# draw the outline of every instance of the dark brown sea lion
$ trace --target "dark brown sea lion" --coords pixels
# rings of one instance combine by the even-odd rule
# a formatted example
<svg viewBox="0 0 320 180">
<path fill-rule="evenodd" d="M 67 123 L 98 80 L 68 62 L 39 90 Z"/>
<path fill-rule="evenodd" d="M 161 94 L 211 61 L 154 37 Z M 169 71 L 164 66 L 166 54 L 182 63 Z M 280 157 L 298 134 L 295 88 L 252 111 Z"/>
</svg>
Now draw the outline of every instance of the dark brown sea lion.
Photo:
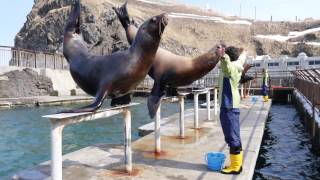
<svg viewBox="0 0 320 180">
<path fill-rule="evenodd" d="M 100 107 L 106 97 L 117 98 L 125 95 L 143 80 L 149 71 L 152 65 L 154 57 L 157 51 L 162 34 L 167 24 L 168 20 L 166 14 L 162 14 L 154 17 L 144 22 L 142 26 L 138 29 L 137 35 L 134 39 L 131 46 L 128 50 L 114 53 L 110 55 L 100 56 L 90 55 L 86 46 L 82 38 L 80 30 L 80 4 L 77 0 L 72 9 L 70 16 L 66 24 L 64 32 L 64 36 L 63 53 L 70 65 L 70 71 L 73 78 L 78 85 L 88 94 L 95 96 L 95 99 L 93 103 L 87 106 L 77 109 L 67 111 L 63 111 L 68 113 L 85 112 L 89 112 L 94 111 Z"/>
<path fill-rule="evenodd" d="M 214 51 L 208 52 L 200 56 L 195 58 L 191 58 L 177 55 L 170 52 L 162 48 L 158 48 L 158 50 L 153 60 L 153 64 L 148 74 L 154 79 L 154 84 L 152 89 L 151 94 L 148 98 L 148 108 L 150 117 L 153 118 L 158 108 L 162 98 L 165 93 L 166 86 L 175 87 L 190 85 L 193 82 L 201 78 L 212 70 L 216 65 L 219 61 L 220 58 L 216 55 Z M 131 44 L 133 40 L 137 33 L 137 28 L 131 20 L 130 20 L 127 9 L 127 3 L 119 8 L 113 8 L 115 11 L 121 23 L 125 29 L 128 41 Z"/>
</svg>

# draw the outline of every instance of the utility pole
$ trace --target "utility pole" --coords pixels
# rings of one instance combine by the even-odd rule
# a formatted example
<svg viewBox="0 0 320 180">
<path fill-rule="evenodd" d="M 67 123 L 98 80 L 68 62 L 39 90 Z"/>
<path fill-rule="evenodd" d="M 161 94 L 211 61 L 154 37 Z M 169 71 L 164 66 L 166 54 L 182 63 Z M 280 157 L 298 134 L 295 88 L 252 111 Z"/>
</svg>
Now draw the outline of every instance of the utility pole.
<svg viewBox="0 0 320 180">
<path fill-rule="evenodd" d="M 239 17 L 243 16 L 242 15 L 242 4 L 240 2 L 240 8 Z"/>
<path fill-rule="evenodd" d="M 257 16 L 256 11 L 256 5 L 254 8 L 254 19 L 256 22 L 256 14 Z"/>
</svg>

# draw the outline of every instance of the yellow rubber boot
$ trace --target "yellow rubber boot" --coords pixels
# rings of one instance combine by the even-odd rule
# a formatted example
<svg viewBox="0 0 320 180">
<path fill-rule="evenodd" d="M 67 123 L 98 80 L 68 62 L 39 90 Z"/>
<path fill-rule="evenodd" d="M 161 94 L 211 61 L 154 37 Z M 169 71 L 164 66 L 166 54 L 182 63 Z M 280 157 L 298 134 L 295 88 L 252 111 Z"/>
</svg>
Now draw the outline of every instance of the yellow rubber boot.
<svg viewBox="0 0 320 180">
<path fill-rule="evenodd" d="M 224 174 L 240 174 L 242 170 L 243 156 L 243 151 L 241 151 L 240 154 L 234 155 L 236 154 L 230 154 L 230 162 L 231 160 L 230 166 L 224 168 L 221 172 Z"/>
</svg>

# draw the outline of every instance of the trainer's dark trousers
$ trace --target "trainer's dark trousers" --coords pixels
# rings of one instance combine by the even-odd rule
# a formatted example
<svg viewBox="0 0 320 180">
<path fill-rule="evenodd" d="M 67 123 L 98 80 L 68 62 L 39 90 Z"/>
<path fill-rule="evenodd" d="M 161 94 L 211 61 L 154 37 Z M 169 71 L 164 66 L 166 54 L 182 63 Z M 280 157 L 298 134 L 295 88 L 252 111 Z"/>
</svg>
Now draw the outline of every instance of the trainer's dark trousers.
<svg viewBox="0 0 320 180">
<path fill-rule="evenodd" d="M 239 108 L 220 108 L 220 118 L 221 124 L 225 138 L 226 143 L 229 145 L 230 149 L 230 154 L 239 154 L 242 149 L 242 146 L 240 134 L 240 112 Z"/>
<path fill-rule="evenodd" d="M 268 96 L 268 88 L 265 84 L 263 85 L 262 86 L 262 95 L 264 96 Z"/>
</svg>

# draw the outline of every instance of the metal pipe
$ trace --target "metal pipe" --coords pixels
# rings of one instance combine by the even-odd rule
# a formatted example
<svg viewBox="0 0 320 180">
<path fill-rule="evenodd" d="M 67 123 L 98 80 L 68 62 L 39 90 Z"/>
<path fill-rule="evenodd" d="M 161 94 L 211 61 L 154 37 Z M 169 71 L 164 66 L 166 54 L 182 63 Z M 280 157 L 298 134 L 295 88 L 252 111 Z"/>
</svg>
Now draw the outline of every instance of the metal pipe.
<svg viewBox="0 0 320 180">
<path fill-rule="evenodd" d="M 180 119 L 179 123 L 180 133 L 179 133 L 181 138 L 184 138 L 185 136 L 185 131 L 184 116 L 184 96 L 179 96 L 180 113 Z"/>
<path fill-rule="evenodd" d="M 132 157 L 131 140 L 131 112 L 127 109 L 129 108 L 124 108 L 124 114 L 123 112 L 124 118 L 124 139 L 125 157 L 125 165 L 127 173 L 131 173 L 132 171 Z"/>
<path fill-rule="evenodd" d="M 64 127 L 65 126 L 61 124 L 56 122 L 55 120 L 51 120 L 51 174 L 52 180 L 62 180 L 62 132 Z"/>
<path fill-rule="evenodd" d="M 206 95 L 207 107 L 207 117 L 208 121 L 211 120 L 210 107 L 211 106 L 210 99 L 210 91 L 209 89 Z"/>
<path fill-rule="evenodd" d="M 197 129 L 199 128 L 199 119 L 198 104 L 198 99 L 199 95 L 200 94 L 196 93 L 194 95 L 194 128 Z"/>
<path fill-rule="evenodd" d="M 156 153 L 160 153 L 161 151 L 161 138 L 160 131 L 161 111 L 161 104 L 160 104 L 158 109 L 156 113 L 155 126 L 155 151 Z"/>
</svg>

